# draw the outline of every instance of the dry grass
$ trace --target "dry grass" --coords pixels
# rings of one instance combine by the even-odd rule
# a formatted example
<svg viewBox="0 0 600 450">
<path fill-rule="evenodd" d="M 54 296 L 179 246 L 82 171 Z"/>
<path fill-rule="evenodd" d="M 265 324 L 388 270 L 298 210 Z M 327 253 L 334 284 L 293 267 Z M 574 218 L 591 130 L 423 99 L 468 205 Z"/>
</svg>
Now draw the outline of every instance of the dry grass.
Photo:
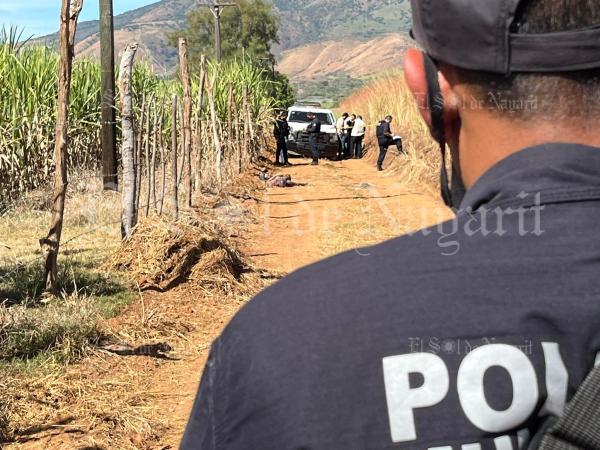
<svg viewBox="0 0 600 450">
<path fill-rule="evenodd" d="M 132 239 L 121 244 L 119 229 L 120 197 L 116 194 L 102 194 L 96 181 L 73 183 L 69 193 L 65 231 L 66 246 L 61 261 L 64 295 L 49 302 L 39 293 L 40 257 L 36 240 L 45 233 L 49 220 L 44 195 L 33 195 L 15 205 L 11 212 L 0 218 L 0 230 L 8 248 L 0 246 L 0 257 L 6 264 L 0 268 L 0 297 L 18 284 L 30 287 L 12 290 L 11 307 L 0 311 L 0 357 L 0 442 L 48 441 L 51 448 L 80 448 L 83 444 L 100 448 L 147 448 L 162 437 L 169 428 L 169 420 L 160 409 L 165 397 L 179 395 L 157 384 L 163 371 L 169 372 L 168 361 L 155 361 L 144 358 L 129 360 L 93 350 L 93 340 L 108 336 L 136 345 L 164 341 L 174 346 L 176 357 L 198 358 L 231 315 L 250 297 L 271 282 L 275 275 L 252 268 L 236 248 L 235 242 L 252 216 L 250 211 L 261 185 L 257 176 L 260 164 L 253 167 L 217 195 L 197 194 L 194 209 L 183 213 L 181 221 L 171 222 L 167 208 L 163 217 L 142 218 Z M 129 284 L 150 290 L 142 294 L 122 289 Z M 117 273 L 128 281 L 122 286 L 117 283 L 109 285 Z M 84 354 L 86 358 L 77 364 L 69 364 Z M 139 301 L 122 311 L 134 298 Z M 120 311 L 118 318 L 106 320 Z"/>
<path fill-rule="evenodd" d="M 375 131 L 376 124 L 388 114 L 394 117 L 392 128 L 395 133 L 402 136 L 408 156 L 397 155 L 391 146 L 386 162 L 392 170 L 397 170 L 402 180 L 409 184 L 420 184 L 436 190 L 438 185 L 439 148 L 430 136 L 427 128 L 420 115 L 413 97 L 406 85 L 402 71 L 383 76 L 357 91 L 341 104 L 340 110 L 362 115 L 369 127 L 367 142 L 370 151 L 369 158 L 375 158 L 378 152 Z"/>
</svg>

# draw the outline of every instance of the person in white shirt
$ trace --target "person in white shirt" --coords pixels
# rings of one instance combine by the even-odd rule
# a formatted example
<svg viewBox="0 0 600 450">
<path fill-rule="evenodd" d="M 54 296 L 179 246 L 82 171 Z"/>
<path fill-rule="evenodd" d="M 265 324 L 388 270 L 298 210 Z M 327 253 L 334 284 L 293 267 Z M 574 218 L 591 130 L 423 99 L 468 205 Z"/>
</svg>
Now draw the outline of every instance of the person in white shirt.
<svg viewBox="0 0 600 450">
<path fill-rule="evenodd" d="M 339 159 L 343 159 L 344 155 L 347 154 L 348 150 L 349 143 L 345 129 L 345 124 L 346 120 L 349 116 L 349 113 L 344 113 L 337 121 L 336 125 L 336 129 L 338 136 L 338 142 L 339 146 L 338 155 Z"/>
<path fill-rule="evenodd" d="M 363 155 L 363 142 L 366 131 L 366 124 L 363 120 L 362 116 L 359 115 L 354 122 L 351 134 L 351 146 L 352 152 L 354 159 L 361 159 Z"/>
</svg>

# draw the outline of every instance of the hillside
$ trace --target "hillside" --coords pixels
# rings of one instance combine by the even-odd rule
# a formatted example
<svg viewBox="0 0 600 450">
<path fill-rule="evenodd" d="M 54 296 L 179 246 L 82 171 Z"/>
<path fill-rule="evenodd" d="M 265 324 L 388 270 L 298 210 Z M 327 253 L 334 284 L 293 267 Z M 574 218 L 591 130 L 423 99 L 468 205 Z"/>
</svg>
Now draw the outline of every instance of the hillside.
<svg viewBox="0 0 600 450">
<path fill-rule="evenodd" d="M 350 38 L 354 47 L 356 42 L 369 41 L 391 33 L 405 33 L 410 25 L 410 4 L 408 0 L 385 0 L 381 1 L 367 0 L 273 0 L 274 5 L 281 16 L 280 45 L 275 48 L 277 55 L 288 50 L 316 43 L 320 47 L 330 40 L 340 42 Z M 186 15 L 198 2 L 194 0 L 162 0 L 145 7 L 130 11 L 115 17 L 115 35 L 117 51 L 122 50 L 129 42 L 136 41 L 140 43 L 142 50 L 158 71 L 166 73 L 171 72 L 176 64 L 176 50 L 168 46 L 167 37 L 169 32 L 183 28 L 186 22 Z M 90 21 L 79 24 L 77 39 L 77 50 L 79 55 L 94 56 L 99 55 L 99 21 Z M 55 42 L 56 36 L 52 35 L 41 39 L 44 43 L 51 44 Z M 346 51 L 340 50 L 339 55 L 342 59 L 346 57 Z M 369 70 L 379 69 L 376 65 L 370 66 Z M 287 53 L 287 60 L 291 60 L 292 54 Z M 286 53 L 281 54 L 286 59 Z"/>
<path fill-rule="evenodd" d="M 294 82 L 338 75 L 348 75 L 354 78 L 359 78 L 390 69 L 400 67 L 408 44 L 408 37 L 399 33 L 396 33 L 366 41 L 351 39 L 310 44 L 282 52 L 279 59 L 278 68 L 281 72 L 286 73 Z"/>
</svg>

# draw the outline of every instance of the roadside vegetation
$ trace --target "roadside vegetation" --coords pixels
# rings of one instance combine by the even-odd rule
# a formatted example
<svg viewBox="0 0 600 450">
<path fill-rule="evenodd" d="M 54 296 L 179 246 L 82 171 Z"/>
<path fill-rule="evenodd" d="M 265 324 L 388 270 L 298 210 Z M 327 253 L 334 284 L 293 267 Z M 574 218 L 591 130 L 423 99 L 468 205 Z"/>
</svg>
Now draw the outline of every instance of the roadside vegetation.
<svg viewBox="0 0 600 450">
<path fill-rule="evenodd" d="M 50 182 L 53 171 L 52 152 L 56 117 L 58 53 L 45 47 L 35 46 L 25 46 L 20 43 L 21 36 L 16 29 L 1 29 L 0 34 L 0 126 L 0 211 L 8 207 L 8 201 L 24 193 L 42 188 Z M 100 68 L 98 61 L 76 60 L 74 64 L 70 109 L 70 147 L 68 165 L 72 171 L 97 171 L 100 157 Z M 247 86 L 252 115 L 257 124 L 264 123 L 269 117 L 270 111 L 280 105 L 273 92 L 286 88 L 269 78 L 270 71 L 264 67 L 258 66 L 248 57 L 234 57 L 221 64 L 209 63 L 207 79 L 211 79 L 215 73 L 219 73 L 214 89 L 216 113 L 219 121 L 226 122 L 228 114 L 227 109 L 229 85 L 233 85 L 235 98 L 241 105 L 243 85 Z M 133 77 L 133 91 L 136 98 L 136 114 L 140 117 L 142 97 L 153 98 L 157 109 L 169 110 L 169 104 L 173 94 L 183 95 L 181 84 L 176 78 L 165 79 L 155 75 L 149 65 L 142 62 L 135 65 Z M 194 72 L 192 79 L 192 97 L 196 99 L 199 85 L 199 72 Z M 167 143 L 170 130 L 170 115 L 165 114 L 163 130 Z"/>
<path fill-rule="evenodd" d="M 132 275 L 141 263 L 154 264 L 165 272 L 183 271 L 172 285 L 194 279 L 203 295 L 242 296 L 262 283 L 262 277 L 244 278 L 252 270 L 242 263 L 240 254 L 221 238 L 222 233 L 196 218 L 211 210 L 211 203 L 246 170 L 251 170 L 266 146 L 272 112 L 293 97 L 286 79 L 274 78 L 268 64 L 257 63 L 250 54 L 234 55 L 219 63 L 209 60 L 192 67 L 187 93 L 181 77 L 161 78 L 143 61 L 135 63 L 132 78 L 135 131 L 136 196 L 135 215 L 140 217 L 131 242 L 121 242 L 121 194 L 102 190 L 100 134 L 101 71 L 98 61 L 79 59 L 74 61 L 70 101 L 68 168 L 69 180 L 58 267 L 57 295 L 45 293 L 44 260 L 39 241 L 46 234 L 52 217 L 54 166 L 53 153 L 57 112 L 59 55 L 55 50 L 26 43 L 17 29 L 0 29 L 0 445 L 29 433 L 28 428 L 38 422 L 51 421 L 56 412 L 54 405 L 43 403 L 47 416 L 33 413 L 42 404 L 47 386 L 58 381 L 67 368 L 84 356 L 97 354 L 98 342 L 125 332 L 118 338 L 140 344 L 162 338 L 171 325 L 162 322 L 154 326 L 149 315 L 141 324 L 119 330 L 107 324 L 140 298 L 145 287 Z M 154 230 L 155 260 L 150 260 L 145 247 L 135 260 L 118 266 L 116 258 L 130 256 L 132 242 L 144 242 L 144 228 Z M 70 398 L 81 395 L 82 385 L 73 390 L 68 385 L 54 401 L 66 406 Z M 170 201 L 176 190 L 180 191 L 181 215 Z M 31 382 L 40 388 L 42 397 L 30 397 Z M 118 142 L 121 143 L 121 113 L 117 112 Z M 182 247 L 182 229 L 193 239 Z M 91 407 L 88 413 L 100 422 L 104 419 Z M 200 240 L 189 228 L 205 230 Z M 189 118 L 189 130 L 184 129 L 184 115 Z M 194 197 L 194 210 L 184 196 Z M 229 216 L 214 218 L 231 223 Z M 185 108 L 185 100 L 191 100 L 191 109 Z M 174 261 L 175 267 L 167 267 L 167 261 Z M 171 171 L 174 161 L 179 171 Z M 129 428 L 131 422 L 118 422 Z"/>
<path fill-rule="evenodd" d="M 427 128 L 421 117 L 411 93 L 406 85 L 402 71 L 384 75 L 356 91 L 340 104 L 339 110 L 362 115 L 369 126 L 366 143 L 370 150 L 370 157 L 376 159 L 378 152 L 375 130 L 376 124 L 388 114 L 393 116 L 392 130 L 402 137 L 407 155 L 400 155 L 391 147 L 386 160 L 392 170 L 398 171 L 402 182 L 409 184 L 419 184 L 436 190 L 439 182 L 437 169 L 439 162 L 439 147 L 431 137 Z"/>
</svg>

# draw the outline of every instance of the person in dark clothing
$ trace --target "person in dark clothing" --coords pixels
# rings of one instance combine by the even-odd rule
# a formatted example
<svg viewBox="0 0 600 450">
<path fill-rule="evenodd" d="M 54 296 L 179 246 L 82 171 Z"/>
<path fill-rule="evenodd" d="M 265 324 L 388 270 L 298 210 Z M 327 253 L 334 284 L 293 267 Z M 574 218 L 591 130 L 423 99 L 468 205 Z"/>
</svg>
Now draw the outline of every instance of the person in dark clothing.
<svg viewBox="0 0 600 450">
<path fill-rule="evenodd" d="M 352 132 L 356 118 L 356 114 L 351 114 L 344 122 L 345 139 L 346 147 L 345 145 L 344 159 L 349 159 L 352 155 L 353 150 L 352 141 Z"/>
<path fill-rule="evenodd" d="M 395 144 L 400 152 L 403 153 L 403 145 L 401 137 L 394 137 L 391 128 L 391 124 L 393 120 L 392 116 L 388 115 L 385 119 L 379 122 L 377 129 L 377 136 L 379 148 L 379 157 L 377 163 L 377 169 L 382 172 L 383 168 L 383 164 L 389 147 L 390 146 Z"/>
<path fill-rule="evenodd" d="M 309 143 L 311 150 L 312 161 L 312 165 L 318 165 L 319 161 L 318 138 L 320 134 L 321 130 L 321 123 L 317 115 L 312 112 L 308 114 L 308 118 L 312 121 L 309 125 L 306 130 L 309 135 Z"/>
<path fill-rule="evenodd" d="M 274 136 L 276 140 L 277 147 L 276 152 L 276 157 L 275 164 L 278 165 L 283 163 L 285 166 L 290 165 L 288 158 L 287 140 L 289 136 L 290 132 L 290 128 L 286 117 L 286 113 L 281 113 L 277 118 L 274 125 Z"/>
<path fill-rule="evenodd" d="M 212 346 L 181 450 L 309 449 L 314 450 L 524 450 L 547 418 L 560 417 L 584 378 L 600 361 L 600 139 L 597 123 L 600 110 L 600 5 L 597 0 L 412 0 L 413 35 L 421 48 L 406 51 L 404 75 L 422 116 L 444 155 L 451 150 L 453 173 L 451 187 L 443 158 L 440 165 L 443 200 L 455 216 L 443 223 L 358 251 L 351 251 L 301 269 L 262 292 L 243 307 Z M 561 448 L 599 448 L 596 444 Z"/>
</svg>

